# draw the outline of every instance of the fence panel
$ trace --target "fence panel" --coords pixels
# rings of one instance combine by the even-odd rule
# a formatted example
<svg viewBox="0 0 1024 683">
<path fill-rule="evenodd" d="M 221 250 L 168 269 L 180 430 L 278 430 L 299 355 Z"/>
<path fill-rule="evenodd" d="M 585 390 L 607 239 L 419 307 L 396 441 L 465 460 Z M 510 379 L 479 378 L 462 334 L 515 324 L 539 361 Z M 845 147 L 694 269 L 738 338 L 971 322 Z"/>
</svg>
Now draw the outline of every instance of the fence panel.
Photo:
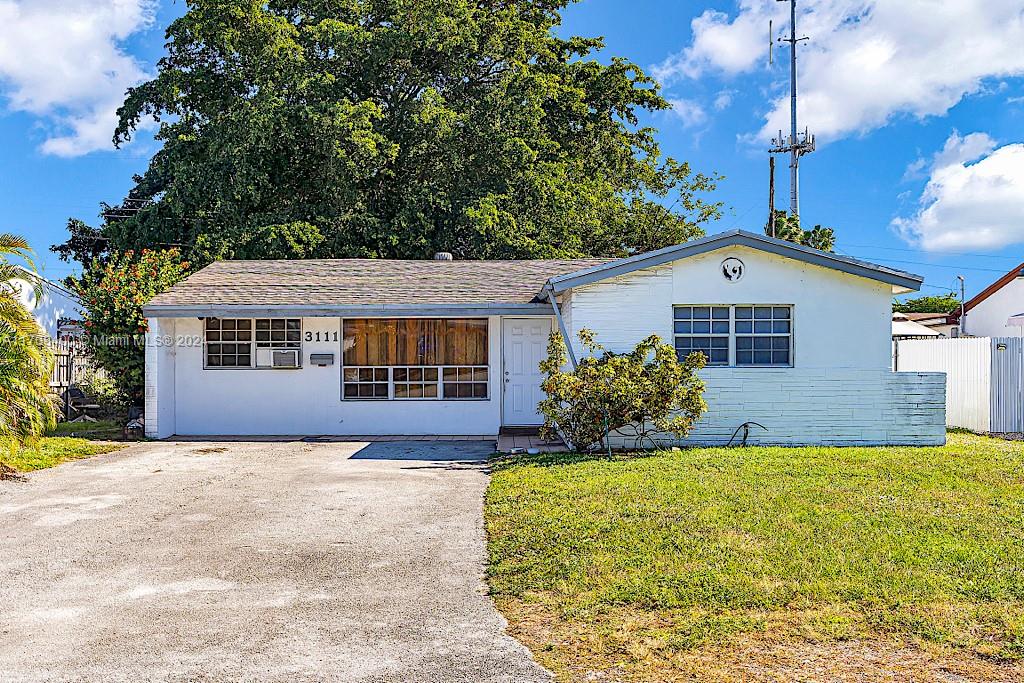
<svg viewBox="0 0 1024 683">
<path fill-rule="evenodd" d="M 51 391 L 57 394 L 62 394 L 68 387 L 79 382 L 91 364 L 84 341 L 71 338 L 51 340 L 51 348 L 56 358 L 50 380 Z"/>
<path fill-rule="evenodd" d="M 946 372 L 946 426 L 965 428 L 981 432 L 993 431 L 990 427 L 990 418 L 992 345 L 989 338 L 950 338 L 952 339 L 898 340 L 897 345 L 895 367 L 896 371 L 935 372 Z"/>
<path fill-rule="evenodd" d="M 1009 337 L 991 338 L 991 432 L 1024 432 L 1024 396 L 1022 396 L 1022 383 L 1024 373 L 1024 339 Z"/>
</svg>

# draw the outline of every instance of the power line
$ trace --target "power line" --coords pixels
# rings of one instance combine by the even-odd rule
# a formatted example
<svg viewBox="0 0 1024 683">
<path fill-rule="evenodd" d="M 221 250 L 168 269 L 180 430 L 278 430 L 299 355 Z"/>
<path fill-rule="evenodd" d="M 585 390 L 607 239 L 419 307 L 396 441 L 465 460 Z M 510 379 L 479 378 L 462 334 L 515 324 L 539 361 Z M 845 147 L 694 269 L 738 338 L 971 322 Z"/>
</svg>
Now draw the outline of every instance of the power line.
<svg viewBox="0 0 1024 683">
<path fill-rule="evenodd" d="M 867 256 L 850 256 L 867 260 L 874 260 L 892 263 L 923 266 L 935 268 L 942 268 L 956 270 L 969 270 L 983 272 L 989 272 L 1005 274 L 1005 269 L 999 269 L 971 267 L 956 265 L 956 266 L 913 261 L 882 258 Z"/>
<path fill-rule="evenodd" d="M 952 256 L 971 257 L 1001 259 L 1020 262 L 1023 258 L 1012 256 L 1004 256 L 989 254 L 966 253 L 960 252 L 940 252 L 939 254 L 943 256 Z M 913 249 L 889 247 L 884 247 L 876 245 L 870 245 L 848 244 L 844 243 L 844 247 L 851 248 L 861 248 L 874 249 L 912 253 L 921 253 L 920 249 Z"/>
</svg>

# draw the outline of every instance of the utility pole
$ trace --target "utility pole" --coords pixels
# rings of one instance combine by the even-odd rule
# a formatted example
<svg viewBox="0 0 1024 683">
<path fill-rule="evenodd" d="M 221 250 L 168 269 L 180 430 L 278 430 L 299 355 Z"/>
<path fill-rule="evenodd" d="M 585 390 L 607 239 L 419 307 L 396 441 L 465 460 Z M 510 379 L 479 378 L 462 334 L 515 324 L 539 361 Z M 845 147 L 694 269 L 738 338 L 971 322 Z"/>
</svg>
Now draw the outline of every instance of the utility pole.
<svg viewBox="0 0 1024 683">
<path fill-rule="evenodd" d="M 959 336 L 964 336 L 964 326 L 965 322 L 964 317 L 965 313 L 964 309 L 965 301 L 965 278 L 961 274 L 957 276 L 960 286 L 960 305 L 959 328 Z"/>
<path fill-rule="evenodd" d="M 806 128 L 802 135 L 798 134 L 797 113 L 797 44 L 809 38 L 805 37 L 796 38 L 796 0 L 776 0 L 790 3 L 790 32 L 788 38 L 780 37 L 777 41 L 790 43 L 791 126 L 790 135 L 784 139 L 781 129 L 777 138 L 773 138 L 770 153 L 790 153 L 790 174 L 791 178 L 790 195 L 790 215 L 799 216 L 799 158 L 815 150 L 814 136 Z"/>
<path fill-rule="evenodd" d="M 768 209 L 768 234 L 772 237 L 776 237 L 775 220 L 775 156 L 769 156 L 769 186 Z"/>
</svg>

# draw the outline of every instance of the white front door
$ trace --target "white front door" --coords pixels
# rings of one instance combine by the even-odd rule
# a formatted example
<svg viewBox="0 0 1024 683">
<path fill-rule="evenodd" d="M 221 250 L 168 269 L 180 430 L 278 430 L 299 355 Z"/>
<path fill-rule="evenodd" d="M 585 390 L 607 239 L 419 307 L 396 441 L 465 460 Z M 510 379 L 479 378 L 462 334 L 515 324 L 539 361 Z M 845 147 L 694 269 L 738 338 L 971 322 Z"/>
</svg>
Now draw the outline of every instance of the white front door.
<svg viewBox="0 0 1024 683">
<path fill-rule="evenodd" d="M 551 318 L 503 318 L 502 323 L 503 372 L 504 389 L 503 394 L 503 426 L 526 426 L 543 424 L 544 420 L 537 410 L 537 406 L 544 396 L 540 387 L 543 377 L 538 365 L 546 356 L 548 338 L 552 328 Z"/>
</svg>

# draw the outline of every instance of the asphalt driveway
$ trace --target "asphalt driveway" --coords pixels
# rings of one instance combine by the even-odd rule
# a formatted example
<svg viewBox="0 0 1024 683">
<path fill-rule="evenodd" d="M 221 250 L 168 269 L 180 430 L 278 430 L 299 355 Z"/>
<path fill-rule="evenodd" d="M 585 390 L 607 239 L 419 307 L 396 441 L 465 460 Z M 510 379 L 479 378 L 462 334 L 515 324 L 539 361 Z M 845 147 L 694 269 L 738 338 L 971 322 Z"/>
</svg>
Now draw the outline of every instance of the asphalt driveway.
<svg viewBox="0 0 1024 683">
<path fill-rule="evenodd" d="M 419 681 L 528 682 L 550 680 L 524 647 L 506 634 L 504 621 L 493 608 L 483 585 L 484 540 L 480 508 L 487 477 L 482 466 L 491 444 L 475 442 L 312 443 L 159 443 L 147 444 L 33 474 L 27 483 L 0 482 L 0 670 L 4 681 Z"/>
</svg>

